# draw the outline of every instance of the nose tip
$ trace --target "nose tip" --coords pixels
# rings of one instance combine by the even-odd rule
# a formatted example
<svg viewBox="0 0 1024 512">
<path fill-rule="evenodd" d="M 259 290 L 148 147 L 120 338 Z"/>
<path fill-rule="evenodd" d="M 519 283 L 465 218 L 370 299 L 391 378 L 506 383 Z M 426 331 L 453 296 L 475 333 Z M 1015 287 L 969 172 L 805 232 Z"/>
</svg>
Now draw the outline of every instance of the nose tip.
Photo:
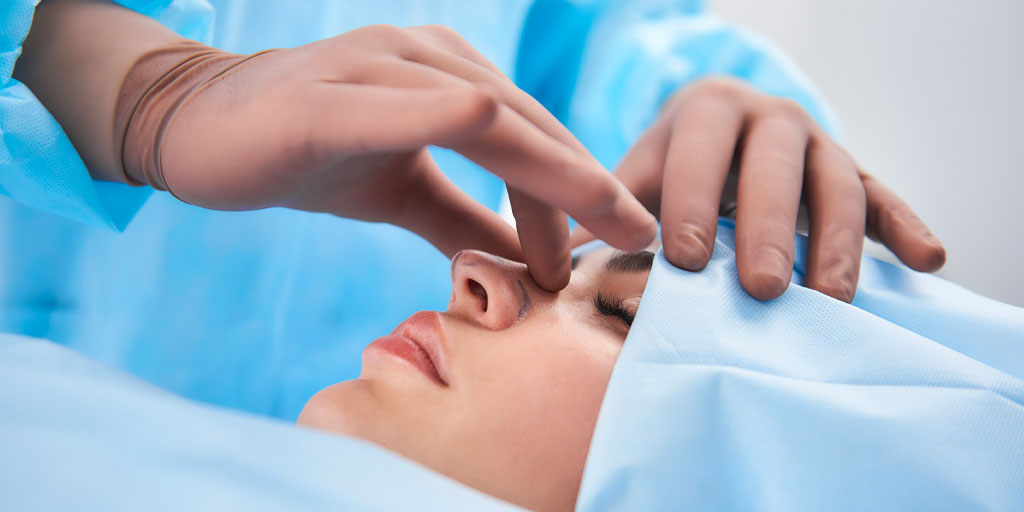
<svg viewBox="0 0 1024 512">
<path fill-rule="evenodd" d="M 530 307 L 531 299 L 523 280 L 527 275 L 525 265 L 507 260 L 475 250 L 467 250 L 457 253 L 452 260 L 452 278 L 453 294 L 449 312 L 462 315 L 471 321 L 491 330 L 501 330 L 515 325 L 525 317 Z"/>
</svg>

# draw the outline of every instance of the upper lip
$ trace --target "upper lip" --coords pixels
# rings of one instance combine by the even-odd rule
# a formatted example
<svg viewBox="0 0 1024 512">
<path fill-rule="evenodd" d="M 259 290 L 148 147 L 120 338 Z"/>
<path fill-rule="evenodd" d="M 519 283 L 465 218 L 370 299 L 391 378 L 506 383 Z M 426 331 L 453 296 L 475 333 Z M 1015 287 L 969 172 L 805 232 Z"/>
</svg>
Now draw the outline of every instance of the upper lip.
<svg viewBox="0 0 1024 512">
<path fill-rule="evenodd" d="M 440 317 L 440 313 L 432 311 L 421 311 L 414 314 L 404 321 L 395 329 L 394 334 L 407 338 L 422 348 L 426 353 L 445 387 L 449 385 L 448 350 Z"/>
</svg>

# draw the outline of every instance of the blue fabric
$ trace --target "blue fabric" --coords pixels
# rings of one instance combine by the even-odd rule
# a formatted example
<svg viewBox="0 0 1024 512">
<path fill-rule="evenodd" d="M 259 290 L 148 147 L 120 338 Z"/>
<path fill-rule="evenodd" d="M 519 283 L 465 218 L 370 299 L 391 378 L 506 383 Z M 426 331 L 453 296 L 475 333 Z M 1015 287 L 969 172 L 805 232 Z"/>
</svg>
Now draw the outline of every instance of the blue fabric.
<svg viewBox="0 0 1024 512">
<path fill-rule="evenodd" d="M 89 225 L 119 230 L 124 228 L 153 190 L 110 183 L 94 183 L 82 161 L 62 129 L 26 86 L 11 77 L 15 63 L 21 52 L 21 45 L 29 30 L 37 0 L 3 0 L 0 7 L 0 65 L 0 193 L 28 206 L 60 214 Z M 121 0 L 122 4 L 149 15 L 185 36 L 197 39 L 208 38 L 210 10 L 201 0 L 143 1 Z"/>
<path fill-rule="evenodd" d="M 708 13 L 694 12 L 692 6 L 682 1 L 680 8 L 669 8 L 664 1 L 648 0 L 634 5 L 631 1 L 612 4 L 594 23 L 590 30 L 589 43 L 580 56 L 579 73 L 564 122 L 604 165 L 613 167 L 655 119 L 664 101 L 683 85 L 707 76 L 730 76 L 744 81 L 765 93 L 794 100 L 806 110 L 833 136 L 839 138 L 841 134 L 833 113 L 804 74 L 776 47 L 767 40 Z"/>
<path fill-rule="evenodd" d="M 90 182 L 59 128 L 46 116 L 53 137 L 27 131 L 23 139 L 39 145 L 32 158 L 68 160 L 71 164 L 3 165 L 0 182 L 5 189 L 19 173 L 30 178 L 31 193 L 10 194 L 19 202 L 0 200 L 0 330 L 50 339 L 188 398 L 293 420 L 308 397 L 330 383 L 357 376 L 361 348 L 417 310 L 444 308 L 449 289 L 447 260 L 423 240 L 396 228 L 279 209 L 250 212 L 211 212 L 183 204 L 160 192 L 145 200 L 146 189 Z M 205 1 L 124 2 L 198 38 L 209 34 L 214 45 L 237 52 L 298 45 L 373 23 L 450 25 L 497 65 L 556 110 L 607 165 L 614 163 L 657 110 L 663 93 L 703 74 L 729 70 L 763 88 L 798 96 L 817 113 L 822 110 L 800 74 L 783 62 L 775 51 L 707 14 L 695 0 L 559 1 L 384 0 L 369 2 L 246 0 L 212 0 L 213 18 Z M 503 190 L 502 182 L 449 151 L 435 150 L 439 164 L 458 185 L 486 205 L 497 209 Z M 20 0 L 20 25 L 3 17 L 6 40 L 16 47 L 27 29 L 32 3 Z M 661 63 L 696 62 L 688 73 L 668 72 Z M 8 103 L 0 103 L 4 121 L 25 118 Z M 121 226 L 134 214 L 122 233 L 96 226 Z M 57 204 L 48 213 L 38 209 L 39 201 Z M 45 113 L 34 99 L 29 102 L 40 120 Z M 0 152 L 29 147 L 4 144 Z M 600 53 L 619 43 L 606 59 Z M 655 34 L 662 43 L 656 47 L 649 44 Z"/>
<path fill-rule="evenodd" d="M 635 0 L 627 3 L 605 0 L 538 0 L 533 3 L 524 27 L 515 76 L 519 86 L 537 98 L 569 127 L 603 164 L 612 168 L 656 117 L 664 101 L 683 85 L 707 76 L 729 76 L 741 79 L 765 93 L 798 101 L 833 137 L 841 136 L 834 114 L 799 68 L 769 41 L 704 11 L 702 1 Z"/>
<path fill-rule="evenodd" d="M 290 510 L 357 511 L 436 510 L 490 511 L 519 510 L 363 441 L 297 428 L 281 421 L 221 409 L 184 400 L 90 360 L 57 344 L 35 339 L 0 334 L 0 510 L 73 511 Z"/>
<path fill-rule="evenodd" d="M 723 222 L 712 261 L 702 273 L 690 273 L 674 268 L 659 253 L 630 333 L 609 385 L 591 447 L 578 506 L 582 510 L 1024 510 L 1024 310 L 975 295 L 940 279 L 867 258 L 863 262 L 860 287 L 852 306 L 796 285 L 774 302 L 758 302 L 742 291 L 736 274 L 732 223 Z M 804 265 L 801 257 L 794 280 L 800 282 Z"/>
</svg>

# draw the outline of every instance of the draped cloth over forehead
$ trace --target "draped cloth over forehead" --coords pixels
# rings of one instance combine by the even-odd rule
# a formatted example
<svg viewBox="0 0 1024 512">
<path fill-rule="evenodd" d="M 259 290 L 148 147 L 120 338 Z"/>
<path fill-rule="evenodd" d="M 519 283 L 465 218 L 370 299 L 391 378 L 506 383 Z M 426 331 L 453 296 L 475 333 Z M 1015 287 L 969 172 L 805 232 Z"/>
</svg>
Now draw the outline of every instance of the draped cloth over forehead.
<svg viewBox="0 0 1024 512">
<path fill-rule="evenodd" d="M 592 443 L 578 506 L 581 510 L 1022 510 L 1024 501 L 1024 310 L 981 297 L 943 280 L 865 257 L 860 286 L 852 306 L 796 285 L 775 301 L 759 302 L 742 291 L 736 273 L 732 224 L 723 220 L 712 261 L 702 273 L 692 273 L 674 268 L 658 254 L 641 305 L 611 379 Z M 799 239 L 793 282 L 802 281 L 804 239 Z"/>
</svg>

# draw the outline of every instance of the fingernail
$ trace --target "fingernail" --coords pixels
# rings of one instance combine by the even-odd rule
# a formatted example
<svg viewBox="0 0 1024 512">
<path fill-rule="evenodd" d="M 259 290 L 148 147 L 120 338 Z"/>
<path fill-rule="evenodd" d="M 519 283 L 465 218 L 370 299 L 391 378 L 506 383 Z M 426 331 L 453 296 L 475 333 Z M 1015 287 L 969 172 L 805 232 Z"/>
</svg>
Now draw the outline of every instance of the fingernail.
<svg viewBox="0 0 1024 512">
<path fill-rule="evenodd" d="M 944 247 L 935 239 L 934 244 L 931 245 L 929 253 L 929 258 L 927 271 L 933 272 L 944 266 L 947 256 Z"/>
<path fill-rule="evenodd" d="M 855 293 L 855 284 L 856 278 L 854 268 L 850 261 L 840 261 L 832 266 L 827 273 L 825 283 L 822 292 L 838 300 L 849 303 L 853 300 Z"/>
<path fill-rule="evenodd" d="M 771 247 L 766 247 L 759 250 L 755 256 L 756 269 L 749 276 L 751 286 L 755 290 L 749 290 L 754 297 L 760 300 L 771 300 L 781 295 L 789 285 L 788 277 L 792 274 L 792 267 L 785 256 L 778 249 Z"/>
<path fill-rule="evenodd" d="M 674 262 L 677 266 L 690 271 L 698 271 L 704 268 L 710 258 L 707 248 L 704 245 L 695 235 L 688 233 L 684 233 L 677 236 L 678 241 L 675 248 L 673 256 Z"/>
</svg>

